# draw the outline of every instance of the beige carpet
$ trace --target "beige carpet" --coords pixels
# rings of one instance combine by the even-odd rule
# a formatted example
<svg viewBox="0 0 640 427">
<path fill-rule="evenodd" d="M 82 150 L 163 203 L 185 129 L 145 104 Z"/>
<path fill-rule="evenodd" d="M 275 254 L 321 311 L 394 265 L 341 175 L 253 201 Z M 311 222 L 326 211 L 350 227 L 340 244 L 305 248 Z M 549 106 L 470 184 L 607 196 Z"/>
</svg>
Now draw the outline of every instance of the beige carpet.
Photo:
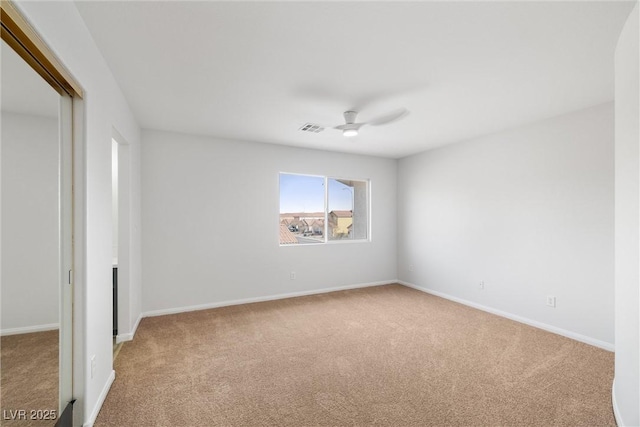
<svg viewBox="0 0 640 427">
<path fill-rule="evenodd" d="M 0 388 L 1 392 L 0 411 L 0 426 L 53 426 L 56 421 L 32 420 L 30 410 L 58 410 L 58 376 L 59 367 L 58 363 L 59 353 L 58 330 L 51 331 L 5 336 L 0 339 Z M 26 420 L 12 420 L 12 412 L 18 410 L 26 410 Z"/>
<path fill-rule="evenodd" d="M 124 345 L 116 362 L 116 378 L 95 426 L 352 426 L 375 425 L 402 426 L 600 426 L 615 425 L 610 402 L 614 358 L 612 353 L 398 285 L 376 287 L 143 319 L 133 342 Z"/>
</svg>

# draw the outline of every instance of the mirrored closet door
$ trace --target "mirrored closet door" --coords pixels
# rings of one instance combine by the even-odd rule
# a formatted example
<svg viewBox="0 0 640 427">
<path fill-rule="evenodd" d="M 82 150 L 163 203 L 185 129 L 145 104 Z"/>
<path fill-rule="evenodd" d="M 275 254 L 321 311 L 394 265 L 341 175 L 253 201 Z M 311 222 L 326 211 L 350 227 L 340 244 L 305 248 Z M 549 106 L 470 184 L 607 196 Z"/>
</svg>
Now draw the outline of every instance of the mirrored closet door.
<svg viewBox="0 0 640 427">
<path fill-rule="evenodd" d="M 3 40 L 0 52 L 1 64 L 0 225 L 0 381 L 0 425 L 41 426 L 56 425 L 63 410 L 72 398 L 72 309 L 68 267 L 71 262 L 71 176 L 70 141 L 64 142 L 70 136 L 71 99 L 61 95 L 37 73 Z"/>
</svg>

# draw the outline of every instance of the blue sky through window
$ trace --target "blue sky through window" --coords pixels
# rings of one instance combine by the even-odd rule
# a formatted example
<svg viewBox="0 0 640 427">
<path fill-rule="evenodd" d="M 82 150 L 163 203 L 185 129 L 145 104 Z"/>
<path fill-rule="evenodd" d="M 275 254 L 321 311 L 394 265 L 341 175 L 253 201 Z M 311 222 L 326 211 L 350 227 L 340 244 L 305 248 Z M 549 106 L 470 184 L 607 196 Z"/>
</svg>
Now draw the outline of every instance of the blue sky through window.
<svg viewBox="0 0 640 427">
<path fill-rule="evenodd" d="M 307 212 L 324 212 L 324 177 L 288 174 L 282 173 L 280 176 L 280 213 Z M 328 179 L 329 185 L 329 211 L 334 210 L 352 210 L 353 188 L 345 185 L 334 179 Z"/>
<path fill-rule="evenodd" d="M 334 179 L 328 179 L 329 191 L 328 203 L 329 205 L 328 211 L 339 210 L 353 210 L 353 193 L 354 189 Z"/>
</svg>

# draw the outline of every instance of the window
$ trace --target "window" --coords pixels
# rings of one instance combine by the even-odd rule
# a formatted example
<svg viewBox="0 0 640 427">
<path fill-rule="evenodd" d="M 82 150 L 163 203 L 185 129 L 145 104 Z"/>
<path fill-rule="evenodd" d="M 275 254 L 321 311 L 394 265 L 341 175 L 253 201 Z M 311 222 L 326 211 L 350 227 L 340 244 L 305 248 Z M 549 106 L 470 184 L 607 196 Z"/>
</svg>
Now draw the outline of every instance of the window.
<svg viewBox="0 0 640 427">
<path fill-rule="evenodd" d="M 328 241 L 343 241 L 364 240 L 368 239 L 368 206 L 369 202 L 368 191 L 368 181 L 360 180 L 343 179 L 319 176 L 280 173 L 280 245 L 324 243 Z"/>
</svg>

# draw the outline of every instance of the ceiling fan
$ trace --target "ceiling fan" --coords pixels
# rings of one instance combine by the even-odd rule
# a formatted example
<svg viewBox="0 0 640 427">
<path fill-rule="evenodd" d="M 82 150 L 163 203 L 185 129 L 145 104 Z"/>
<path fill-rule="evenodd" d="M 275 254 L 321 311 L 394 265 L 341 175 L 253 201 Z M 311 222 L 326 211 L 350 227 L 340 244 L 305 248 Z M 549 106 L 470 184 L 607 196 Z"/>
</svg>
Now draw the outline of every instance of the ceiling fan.
<svg viewBox="0 0 640 427">
<path fill-rule="evenodd" d="M 343 131 L 343 135 L 347 137 L 352 137 L 357 135 L 360 128 L 365 125 L 377 126 L 391 123 L 401 119 L 406 116 L 409 112 L 406 108 L 400 108 L 385 115 L 373 119 L 367 122 L 361 122 L 357 123 L 355 120 L 358 113 L 359 112 L 350 110 L 344 112 L 345 124 L 333 127 L 335 129 Z"/>
</svg>

